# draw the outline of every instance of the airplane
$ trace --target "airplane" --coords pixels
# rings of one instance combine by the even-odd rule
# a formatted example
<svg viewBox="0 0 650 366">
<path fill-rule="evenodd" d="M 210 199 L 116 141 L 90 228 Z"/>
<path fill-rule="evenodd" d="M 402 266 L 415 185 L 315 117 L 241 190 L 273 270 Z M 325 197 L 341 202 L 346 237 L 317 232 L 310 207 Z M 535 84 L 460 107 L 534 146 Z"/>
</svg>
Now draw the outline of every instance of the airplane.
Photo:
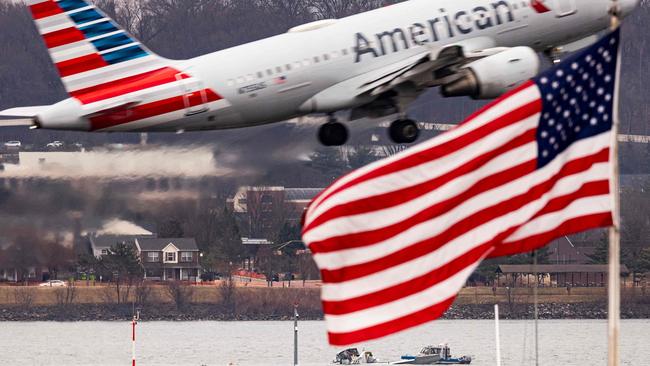
<svg viewBox="0 0 650 366">
<path fill-rule="evenodd" d="M 536 75 L 540 68 L 540 52 L 556 62 L 564 54 L 585 47 L 595 41 L 598 33 L 610 26 L 611 0 L 411 0 L 344 18 L 320 20 L 292 28 L 287 33 L 187 60 L 172 60 L 157 56 L 90 2 L 82 0 L 27 0 L 33 18 L 70 97 L 54 105 L 14 108 L 0 112 L 5 125 L 27 124 L 36 129 L 112 132 L 174 132 L 227 129 L 261 125 L 313 114 L 329 115 L 327 122 L 320 127 L 318 137 L 323 146 L 338 146 L 347 143 L 348 128 L 335 117 L 338 111 L 350 111 L 350 120 L 398 116 L 388 129 L 392 141 L 405 144 L 415 142 L 419 135 L 418 124 L 407 116 L 408 105 L 429 88 L 439 87 L 444 97 L 496 98 Z M 620 16 L 629 15 L 638 4 L 639 0 L 617 0 Z"/>
</svg>

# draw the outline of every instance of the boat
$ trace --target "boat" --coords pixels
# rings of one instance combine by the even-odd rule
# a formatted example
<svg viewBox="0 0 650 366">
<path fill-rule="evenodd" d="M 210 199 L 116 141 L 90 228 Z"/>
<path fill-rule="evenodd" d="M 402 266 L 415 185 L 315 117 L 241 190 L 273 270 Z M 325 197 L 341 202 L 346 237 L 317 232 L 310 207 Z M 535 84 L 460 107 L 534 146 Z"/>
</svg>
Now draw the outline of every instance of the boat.
<svg viewBox="0 0 650 366">
<path fill-rule="evenodd" d="M 427 346 L 422 349 L 418 355 L 406 355 L 402 356 L 400 361 L 395 362 L 392 364 L 404 364 L 427 365 L 440 365 L 463 364 L 470 364 L 472 360 L 470 356 L 463 356 L 458 358 L 452 357 L 449 346 L 445 344 L 442 344 L 438 346 Z"/>
<path fill-rule="evenodd" d="M 374 356 L 372 352 L 363 350 L 360 354 L 357 348 L 350 348 L 340 352 L 336 355 L 336 359 L 332 362 L 335 364 L 347 365 L 368 364 L 374 364 L 379 362 Z"/>
</svg>

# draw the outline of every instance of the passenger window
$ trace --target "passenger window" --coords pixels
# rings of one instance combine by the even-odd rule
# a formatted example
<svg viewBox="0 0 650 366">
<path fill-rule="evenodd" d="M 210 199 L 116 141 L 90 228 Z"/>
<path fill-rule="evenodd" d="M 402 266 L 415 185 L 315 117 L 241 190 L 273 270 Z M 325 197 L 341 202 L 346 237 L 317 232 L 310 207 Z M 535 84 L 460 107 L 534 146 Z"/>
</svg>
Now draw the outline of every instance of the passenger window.
<svg viewBox="0 0 650 366">
<path fill-rule="evenodd" d="M 328 54 L 324 54 L 323 57 L 324 61 L 328 61 L 330 57 Z"/>
<path fill-rule="evenodd" d="M 264 75 L 263 72 L 258 72 L 257 75 L 257 77 L 261 79 L 261 77 L 262 79 Z"/>
<path fill-rule="evenodd" d="M 276 66 L 276 72 L 278 73 L 282 73 L 282 67 L 278 66 L 277 68 Z"/>
<path fill-rule="evenodd" d="M 268 76 L 272 76 L 273 74 L 273 73 L 272 69 L 267 69 L 267 74 Z"/>
<path fill-rule="evenodd" d="M 346 56 L 348 53 L 347 49 L 343 49 L 342 51 L 342 55 Z"/>
<path fill-rule="evenodd" d="M 320 58 L 317 56 L 315 56 L 314 59 L 314 63 L 318 63 L 320 62 Z"/>
</svg>

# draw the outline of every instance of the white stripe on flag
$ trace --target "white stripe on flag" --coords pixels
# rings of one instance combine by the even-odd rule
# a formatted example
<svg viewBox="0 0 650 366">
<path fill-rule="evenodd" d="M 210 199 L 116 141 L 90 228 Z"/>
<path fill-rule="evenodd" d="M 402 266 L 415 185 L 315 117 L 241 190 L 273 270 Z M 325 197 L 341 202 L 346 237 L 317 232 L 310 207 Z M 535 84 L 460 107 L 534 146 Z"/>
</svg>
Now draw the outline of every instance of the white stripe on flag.
<svg viewBox="0 0 650 366">
<path fill-rule="evenodd" d="M 563 223 L 573 218 L 601 213 L 606 213 L 611 212 L 612 207 L 610 195 L 605 195 L 595 196 L 579 199 L 573 202 L 563 210 L 546 214 L 531 221 L 523 226 L 504 241 L 504 245 L 514 242 L 522 240 L 529 237 L 551 231 L 558 227 Z M 609 170 L 606 175 L 601 177 L 604 180 L 609 178 Z M 601 164 L 605 169 L 609 169 L 608 164 Z"/>
</svg>

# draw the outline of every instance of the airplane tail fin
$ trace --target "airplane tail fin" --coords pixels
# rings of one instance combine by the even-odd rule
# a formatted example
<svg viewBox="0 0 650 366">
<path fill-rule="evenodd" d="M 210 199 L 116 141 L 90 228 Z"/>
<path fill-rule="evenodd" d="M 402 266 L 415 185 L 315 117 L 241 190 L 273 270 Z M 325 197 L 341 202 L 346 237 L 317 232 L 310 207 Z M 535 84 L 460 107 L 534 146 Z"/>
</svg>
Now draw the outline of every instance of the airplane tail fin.
<svg viewBox="0 0 650 366">
<path fill-rule="evenodd" d="M 142 75 L 149 75 L 170 65 L 174 62 L 160 57 L 149 50 L 90 2 L 83 0 L 27 0 L 28 4 L 37 27 L 44 40 L 52 59 L 58 70 L 65 88 L 71 96 L 86 95 L 104 86 L 111 86 L 123 80 L 132 80 Z"/>
</svg>

